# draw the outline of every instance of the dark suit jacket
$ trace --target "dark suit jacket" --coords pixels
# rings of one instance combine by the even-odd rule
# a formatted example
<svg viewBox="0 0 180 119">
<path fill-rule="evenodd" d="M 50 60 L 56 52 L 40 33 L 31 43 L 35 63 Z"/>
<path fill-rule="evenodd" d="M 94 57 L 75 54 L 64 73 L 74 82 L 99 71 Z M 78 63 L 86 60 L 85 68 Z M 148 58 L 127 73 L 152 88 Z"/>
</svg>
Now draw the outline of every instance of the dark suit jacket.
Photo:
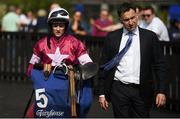
<svg viewBox="0 0 180 119">
<path fill-rule="evenodd" d="M 163 54 L 158 38 L 154 32 L 140 28 L 139 27 L 140 45 L 140 89 L 141 95 L 145 101 L 148 101 L 152 99 L 154 88 L 156 93 L 160 92 L 165 93 L 165 89 L 166 69 Z M 108 34 L 105 40 L 102 55 L 101 61 L 103 65 L 104 64 L 110 60 L 118 53 L 121 41 L 122 33 L 123 33 L 123 29 L 119 29 Z M 111 89 L 111 88 L 113 81 L 116 68 L 115 66 L 112 70 L 108 71 L 104 71 L 100 69 L 99 76 L 99 95 L 100 95 L 104 94 L 107 100 L 110 101 Z M 156 75 L 157 88 L 155 88 L 153 84 L 154 83 L 153 79 L 152 70 L 153 68 Z"/>
</svg>

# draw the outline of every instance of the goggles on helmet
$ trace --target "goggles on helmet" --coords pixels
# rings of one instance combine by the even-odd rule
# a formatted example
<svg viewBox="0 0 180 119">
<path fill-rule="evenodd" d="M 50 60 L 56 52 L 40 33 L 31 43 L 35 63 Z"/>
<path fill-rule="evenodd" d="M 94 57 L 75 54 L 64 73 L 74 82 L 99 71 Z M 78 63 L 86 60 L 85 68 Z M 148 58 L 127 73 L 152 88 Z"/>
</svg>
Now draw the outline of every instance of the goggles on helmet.
<svg viewBox="0 0 180 119">
<path fill-rule="evenodd" d="M 63 16 L 67 16 L 69 14 L 63 10 L 58 10 L 60 11 L 56 11 L 51 14 L 50 17 L 54 17 Z"/>
</svg>

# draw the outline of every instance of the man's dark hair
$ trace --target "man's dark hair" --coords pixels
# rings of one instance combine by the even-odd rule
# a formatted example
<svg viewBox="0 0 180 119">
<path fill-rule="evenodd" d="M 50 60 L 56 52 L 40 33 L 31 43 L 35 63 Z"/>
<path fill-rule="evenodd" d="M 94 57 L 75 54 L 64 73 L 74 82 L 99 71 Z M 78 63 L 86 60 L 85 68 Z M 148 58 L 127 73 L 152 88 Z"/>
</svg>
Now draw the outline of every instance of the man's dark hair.
<svg viewBox="0 0 180 119">
<path fill-rule="evenodd" d="M 132 4 L 127 2 L 123 3 L 119 6 L 117 13 L 118 12 L 119 17 L 120 17 L 122 13 L 129 11 L 130 9 L 134 9 L 132 10 L 136 11 L 136 7 Z"/>
</svg>

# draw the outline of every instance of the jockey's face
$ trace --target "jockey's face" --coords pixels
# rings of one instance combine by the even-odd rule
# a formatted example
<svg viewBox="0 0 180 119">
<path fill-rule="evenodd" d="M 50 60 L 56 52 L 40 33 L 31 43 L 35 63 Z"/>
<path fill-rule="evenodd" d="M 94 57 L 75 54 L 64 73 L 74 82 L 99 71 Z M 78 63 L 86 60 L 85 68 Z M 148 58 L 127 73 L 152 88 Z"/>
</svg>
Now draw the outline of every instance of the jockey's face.
<svg viewBox="0 0 180 119">
<path fill-rule="evenodd" d="M 52 30 L 53 34 L 57 37 L 60 37 L 65 31 L 65 24 L 63 23 L 53 23 L 52 26 Z"/>
</svg>

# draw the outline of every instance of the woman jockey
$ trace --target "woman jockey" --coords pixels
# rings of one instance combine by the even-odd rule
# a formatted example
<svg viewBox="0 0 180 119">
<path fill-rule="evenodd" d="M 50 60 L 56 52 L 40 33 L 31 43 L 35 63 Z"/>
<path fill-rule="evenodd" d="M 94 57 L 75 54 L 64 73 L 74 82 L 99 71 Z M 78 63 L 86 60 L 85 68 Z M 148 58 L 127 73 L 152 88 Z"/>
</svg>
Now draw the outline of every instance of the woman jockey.
<svg viewBox="0 0 180 119">
<path fill-rule="evenodd" d="M 87 52 L 86 48 L 83 43 L 72 35 L 68 34 L 69 19 L 69 14 L 66 9 L 60 8 L 55 8 L 49 13 L 47 22 L 50 28 L 50 34 L 38 40 L 33 49 L 33 54 L 29 63 L 27 74 L 31 77 L 33 84 L 35 95 L 35 100 L 26 113 L 26 117 L 85 117 L 90 107 L 92 100 L 92 86 L 91 81 L 93 81 L 89 79 L 83 81 L 79 87 L 80 82 L 74 78 L 74 68 L 78 65 L 85 65 L 92 62 L 92 61 Z"/>
</svg>

